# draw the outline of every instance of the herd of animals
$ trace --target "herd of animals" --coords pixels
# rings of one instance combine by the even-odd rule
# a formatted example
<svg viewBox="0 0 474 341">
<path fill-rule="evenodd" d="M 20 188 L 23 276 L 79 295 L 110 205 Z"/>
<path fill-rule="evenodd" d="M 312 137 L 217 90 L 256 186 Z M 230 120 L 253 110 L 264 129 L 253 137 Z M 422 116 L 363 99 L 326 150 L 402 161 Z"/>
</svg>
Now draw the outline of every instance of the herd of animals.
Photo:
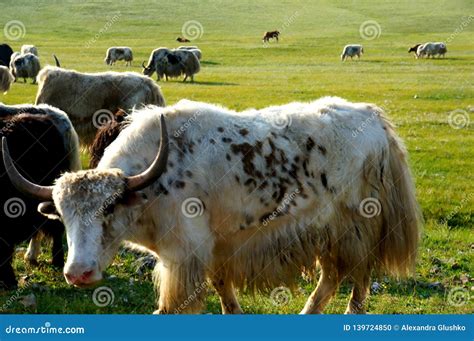
<svg viewBox="0 0 474 341">
<path fill-rule="evenodd" d="M 147 64 L 142 63 L 143 70 L 143 74 L 150 76 L 156 71 L 157 76 L 157 80 L 179 77 L 184 74 L 184 82 L 189 77 L 192 82 L 194 79 L 194 75 L 200 71 L 200 61 L 202 57 L 202 53 L 197 46 L 181 46 L 175 49 L 161 48 L 153 50 Z M 34 84 L 41 68 L 37 48 L 32 45 L 23 45 L 20 52 L 13 52 L 10 46 L 3 44 L 0 47 L 0 91 L 5 92 L 9 90 L 11 84 L 18 78 L 23 78 L 25 83 L 27 78 L 31 78 Z M 416 58 L 442 56 L 444 57 L 447 52 L 446 44 L 442 42 L 428 42 L 423 44 L 417 44 L 407 50 L 409 53 L 414 52 Z M 118 61 L 125 61 L 126 66 L 131 66 L 133 59 L 133 50 L 129 47 L 112 47 L 107 49 L 106 56 L 104 60 L 107 65 L 113 65 Z M 344 61 L 349 57 L 352 59 L 357 56 L 359 59 L 364 52 L 363 46 L 359 44 L 349 44 L 344 47 L 341 56 L 341 60 Z M 278 42 L 280 31 L 267 31 L 262 38 L 263 43 L 267 43 L 273 38 Z M 178 37 L 176 41 L 183 42 L 190 42 L 186 39 Z M 60 66 L 58 59 L 54 56 L 57 66 Z"/>
<path fill-rule="evenodd" d="M 0 45 L 1 71 L 14 78 L 32 78 L 39 83 L 35 105 L 0 105 L 0 131 L 3 161 L 0 165 L 0 203 L 4 209 L 0 231 L 0 287 L 8 290 L 18 286 L 11 262 L 17 244 L 30 240 L 25 260 L 36 264 L 43 235 L 52 237 L 53 264 L 62 267 L 67 284 L 82 287 L 97 283 L 124 240 L 146 249 L 161 260 L 157 263 L 158 313 L 200 312 L 205 298 L 203 283 L 209 282 L 220 296 L 222 313 L 242 313 L 235 289 L 260 290 L 292 285 L 302 272 L 313 274 L 317 263 L 321 270 L 318 284 L 301 313 L 321 313 L 343 280 L 348 280 L 354 287 L 345 313 L 364 313 L 372 269 L 404 276 L 413 269 L 419 240 L 420 215 L 406 158 L 405 147 L 381 109 L 369 103 L 352 103 L 336 97 L 327 97 L 308 103 L 296 103 L 237 112 L 219 106 L 185 100 L 168 107 L 160 88 L 150 77 L 156 71 L 158 79 L 183 76 L 185 80 L 199 72 L 201 52 L 195 45 L 175 49 L 159 48 L 152 52 L 142 75 L 130 72 L 83 73 L 62 68 L 56 57 L 56 66 L 39 67 L 38 52 L 34 46 L 26 46 L 5 58 L 6 45 Z M 134 53 L 127 46 L 107 49 L 105 63 L 112 65 L 120 59 L 131 65 Z M 410 48 L 419 57 L 446 54 L 446 44 L 426 43 Z M 94 124 L 94 115 L 102 110 L 114 113 L 114 119 L 101 126 Z M 369 198 L 381 207 L 376 215 L 361 213 L 361 206 Z M 342 59 L 363 54 L 362 45 L 344 46 Z M 86 148 L 91 156 L 89 169 L 81 171 L 80 148 Z M 7 211 L 13 199 L 20 199 L 21 213 Z M 69 252 L 65 265 L 62 241 L 65 230 Z M 278 39 L 279 31 L 265 33 L 264 40 Z M 291 127 L 282 127 L 274 122 L 291 122 Z M 21 67 L 34 64 L 31 74 Z M 189 199 L 194 206 L 187 212 Z"/>
<path fill-rule="evenodd" d="M 200 71 L 200 61 L 202 57 L 202 53 L 197 46 L 181 46 L 175 49 L 159 48 L 152 51 L 147 65 L 143 62 L 143 73 L 149 77 L 156 72 L 158 80 L 172 78 L 177 78 L 184 74 L 184 82 L 188 77 L 193 81 L 194 75 Z M 24 82 L 30 77 L 35 84 L 41 68 L 40 60 L 38 54 L 38 49 L 32 45 L 23 45 L 20 52 L 13 52 L 12 48 L 6 44 L 0 44 L 0 92 L 7 92 L 10 88 L 11 84 L 19 78 L 23 78 Z M 106 50 L 106 55 L 104 62 L 108 65 L 112 66 L 118 61 L 125 61 L 126 66 L 131 66 L 133 59 L 133 50 L 129 47 L 112 47 Z M 60 67 L 60 63 L 57 57 L 53 55 L 57 66 Z"/>
</svg>

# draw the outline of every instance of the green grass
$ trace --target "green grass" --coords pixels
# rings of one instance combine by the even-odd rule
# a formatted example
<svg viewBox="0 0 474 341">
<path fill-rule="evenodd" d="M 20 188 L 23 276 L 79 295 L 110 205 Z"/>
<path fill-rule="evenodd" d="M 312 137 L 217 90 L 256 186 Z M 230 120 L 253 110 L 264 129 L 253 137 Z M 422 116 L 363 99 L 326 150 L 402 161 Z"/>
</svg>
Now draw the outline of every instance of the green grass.
<svg viewBox="0 0 474 341">
<path fill-rule="evenodd" d="M 182 26 L 187 20 L 198 20 L 203 26 L 203 37 L 193 42 L 203 50 L 202 68 L 194 84 L 173 81 L 159 83 L 169 105 L 183 98 L 218 103 L 237 110 L 296 101 L 307 101 L 326 95 L 335 95 L 355 101 L 373 102 L 384 108 L 398 127 L 398 131 L 407 144 L 425 224 L 418 265 L 414 279 L 399 281 L 381 276 L 373 279 L 381 284 L 381 290 L 368 299 L 368 312 L 375 313 L 468 313 L 474 311 L 474 280 L 473 185 L 474 138 L 472 125 L 454 130 L 448 123 L 449 112 L 460 109 L 473 120 L 474 24 L 472 20 L 448 42 L 447 58 L 439 60 L 415 60 L 407 52 L 408 47 L 418 42 L 447 40 L 474 11 L 473 1 L 408 1 L 396 2 L 364 1 L 225 1 L 181 1 L 177 4 L 166 1 L 123 1 L 111 2 L 37 1 L 33 4 L 25 0 L 7 2 L 0 13 L 1 27 L 11 20 L 21 20 L 26 28 L 25 36 L 17 41 L 8 41 L 17 51 L 24 42 L 38 45 L 42 64 L 53 63 L 51 53 L 57 53 L 64 67 L 85 71 L 102 71 L 108 69 L 103 63 L 106 48 L 113 45 L 129 45 L 136 55 L 132 70 L 140 72 L 141 61 L 146 60 L 152 49 L 161 46 L 174 47 Z M 0 292 L 0 307 L 10 298 L 35 293 L 37 307 L 26 308 L 16 299 L 5 310 L 11 313 L 37 312 L 42 313 L 149 313 L 155 309 L 151 273 L 137 274 L 134 254 L 123 251 L 107 271 L 109 278 L 102 284 L 114 289 L 115 303 L 102 308 L 92 302 L 92 289 L 79 290 L 67 286 L 60 272 L 48 265 L 46 256 L 42 255 L 40 268 L 29 268 L 22 260 L 23 252 L 18 252 L 14 263 L 18 276 L 27 276 L 17 292 Z M 254 296 L 239 293 L 243 309 L 249 313 L 298 313 L 315 284 L 301 279 L 300 287 L 286 306 L 275 306 L 267 293 Z M 34 102 L 37 85 L 15 83 L 8 95 L 0 95 L 0 101 L 10 104 Z M 339 54 L 346 43 L 363 43 L 366 52 L 360 61 L 340 63 Z M 325 310 L 329 313 L 343 313 L 351 287 L 343 284 L 337 296 Z M 359 33 L 360 24 L 373 19 L 381 26 L 381 35 L 373 40 L 364 40 Z M 458 286 L 470 291 L 470 300 L 459 306 L 451 304 L 447 298 L 449 291 Z M 282 30 L 281 42 L 264 47 L 260 40 L 264 30 Z M 216 293 L 209 292 L 206 312 L 218 313 L 220 309 Z M 88 47 L 84 47 L 115 16 L 119 18 Z M 125 71 L 124 65 L 117 65 L 114 70 Z"/>
</svg>

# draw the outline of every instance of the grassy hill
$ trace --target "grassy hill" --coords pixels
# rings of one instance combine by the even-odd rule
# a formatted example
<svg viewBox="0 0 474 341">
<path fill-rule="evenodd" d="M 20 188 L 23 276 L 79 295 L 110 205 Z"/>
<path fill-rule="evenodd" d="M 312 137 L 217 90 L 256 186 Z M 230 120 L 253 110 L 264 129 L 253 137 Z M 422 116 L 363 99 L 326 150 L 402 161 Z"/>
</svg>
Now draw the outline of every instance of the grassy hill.
<svg viewBox="0 0 474 341">
<path fill-rule="evenodd" d="M 472 125 L 462 123 L 474 119 L 474 3 L 470 1 L 277 1 L 224 0 L 210 1 L 71 1 L 3 1 L 0 15 L 1 41 L 9 43 L 16 51 L 23 44 L 34 44 L 38 47 L 42 64 L 54 63 L 51 54 L 56 53 L 64 67 L 85 71 L 102 71 L 110 69 L 103 62 L 106 49 L 114 45 L 131 46 L 136 58 L 131 70 L 141 72 L 140 65 L 155 47 L 180 45 L 175 40 L 186 23 L 197 21 L 197 30 L 188 32 L 203 52 L 202 68 L 193 84 L 178 81 L 160 82 L 167 103 L 172 104 L 183 98 L 218 103 L 237 110 L 253 107 L 257 108 L 294 101 L 306 101 L 327 95 L 344 97 L 350 100 L 372 102 L 384 108 L 408 146 L 411 164 L 425 221 L 424 234 L 415 278 L 401 281 L 382 277 L 374 278 L 381 288 L 368 299 L 368 310 L 372 313 L 465 313 L 474 311 L 474 232 L 473 228 L 474 140 Z M 134 255 L 124 250 L 107 272 L 111 277 L 102 284 L 113 289 L 115 302 L 105 307 L 96 307 L 91 298 L 93 289 L 79 290 L 67 286 L 60 272 L 47 265 L 48 257 L 43 256 L 40 268 L 29 268 L 21 259 L 23 252 L 18 252 L 15 262 L 17 274 L 27 276 L 18 292 L 0 292 L 0 307 L 13 295 L 22 296 L 32 293 L 36 296 L 37 305 L 26 309 L 19 298 L 5 308 L 6 312 L 74 313 L 149 313 L 155 309 L 150 270 L 137 274 Z M 253 297 L 240 293 L 243 309 L 249 313 L 298 313 L 315 284 L 302 279 L 300 290 L 293 293 L 287 305 L 274 305 L 268 293 Z M 414 44 L 429 41 L 447 41 L 448 53 L 445 59 L 416 60 L 406 52 Z M 33 102 L 38 86 L 20 81 L 6 95 L 0 94 L 0 101 L 10 104 Z M 360 60 L 340 62 L 342 47 L 348 43 L 363 43 L 365 53 Z M 327 313 L 343 313 L 351 288 L 345 284 L 327 309 Z M 276 29 L 282 32 L 280 42 L 263 45 L 261 39 L 264 31 Z M 213 313 L 220 312 L 217 295 L 210 293 L 206 310 Z M 451 298 L 457 287 L 467 299 L 458 304 Z M 111 69 L 125 71 L 125 66 L 120 63 Z M 14 23 L 18 29 L 8 31 Z"/>
</svg>

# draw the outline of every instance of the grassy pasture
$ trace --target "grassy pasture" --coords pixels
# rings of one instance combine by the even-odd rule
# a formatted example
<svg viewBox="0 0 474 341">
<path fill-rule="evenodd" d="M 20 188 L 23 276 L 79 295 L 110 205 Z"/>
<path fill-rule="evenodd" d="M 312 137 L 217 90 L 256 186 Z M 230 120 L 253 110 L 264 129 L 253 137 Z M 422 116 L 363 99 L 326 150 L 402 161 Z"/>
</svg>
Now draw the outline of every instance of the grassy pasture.
<svg viewBox="0 0 474 341">
<path fill-rule="evenodd" d="M 154 48 L 161 46 L 174 47 L 180 45 L 175 40 L 186 22 L 194 20 L 202 25 L 201 36 L 193 41 L 203 52 L 202 68 L 193 84 L 174 81 L 159 83 L 169 105 L 183 98 L 218 103 L 237 110 L 253 107 L 257 108 L 294 101 L 307 101 L 326 95 L 340 96 L 353 101 L 373 102 L 384 108 L 396 125 L 410 152 L 410 160 L 425 221 L 422 245 L 415 277 L 406 281 L 382 277 L 372 279 L 380 284 L 380 289 L 369 298 L 367 304 L 369 313 L 469 313 L 474 311 L 474 231 L 473 227 L 474 139 L 472 124 L 461 123 L 474 117 L 474 3 L 468 0 L 440 1 L 259 1 L 242 0 L 192 1 L 72 1 L 2 1 L 0 29 L 15 19 L 22 23 L 18 40 L 10 40 L 4 29 L 2 40 L 18 50 L 22 44 L 34 44 L 38 47 L 42 64 L 53 64 L 52 53 L 58 55 L 64 67 L 95 72 L 110 69 L 103 62 L 106 48 L 115 45 L 131 46 L 136 58 L 131 70 L 141 72 L 140 65 Z M 113 290 L 115 302 L 104 307 L 97 306 L 92 299 L 93 289 L 78 290 L 67 286 L 59 271 L 47 264 L 50 255 L 42 255 L 40 267 L 32 268 L 22 261 L 24 250 L 20 249 L 14 262 L 18 276 L 25 276 L 17 292 L 0 292 L 0 308 L 10 313 L 149 313 L 155 309 L 150 270 L 137 271 L 136 255 L 122 251 L 107 272 L 109 278 L 102 283 Z M 253 296 L 239 293 L 243 309 L 249 313 L 298 313 L 315 284 L 311 280 L 301 280 L 300 288 L 282 305 L 273 304 L 269 293 Z M 416 42 L 443 41 L 448 43 L 448 53 L 445 59 L 415 60 L 406 50 Z M 0 94 L 0 101 L 8 104 L 33 103 L 38 86 L 20 81 L 6 95 Z M 361 59 L 342 63 L 339 56 L 346 43 L 362 43 L 366 52 Z M 351 287 L 344 285 L 327 309 L 327 313 L 343 313 Z M 263 31 L 278 29 L 282 32 L 281 41 L 263 46 L 261 39 Z M 216 294 L 211 291 L 204 311 L 217 314 L 221 309 Z M 361 26 L 369 20 L 377 22 L 375 36 L 366 37 L 360 33 Z M 24 307 L 21 296 L 35 294 L 36 305 Z M 111 69 L 125 71 L 125 66 L 120 63 Z M 463 296 L 457 301 L 453 289 Z"/>
</svg>

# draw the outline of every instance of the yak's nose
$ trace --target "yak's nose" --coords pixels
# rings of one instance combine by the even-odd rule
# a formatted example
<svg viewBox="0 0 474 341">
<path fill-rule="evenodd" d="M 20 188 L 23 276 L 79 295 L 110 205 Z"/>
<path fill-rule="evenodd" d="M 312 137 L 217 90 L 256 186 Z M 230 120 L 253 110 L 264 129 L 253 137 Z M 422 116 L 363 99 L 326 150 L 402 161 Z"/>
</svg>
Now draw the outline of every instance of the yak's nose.
<svg viewBox="0 0 474 341">
<path fill-rule="evenodd" d="M 64 275 L 68 283 L 73 285 L 77 285 L 90 284 L 97 281 L 95 273 L 95 268 L 93 267 L 77 264 L 73 264 L 66 267 L 64 271 Z"/>
<path fill-rule="evenodd" d="M 87 283 L 90 277 L 92 276 L 93 272 L 91 269 L 90 271 L 82 272 L 84 273 L 79 276 L 76 276 L 72 274 L 68 273 L 65 273 L 65 276 L 67 280 L 69 283 L 74 285 Z"/>
</svg>

